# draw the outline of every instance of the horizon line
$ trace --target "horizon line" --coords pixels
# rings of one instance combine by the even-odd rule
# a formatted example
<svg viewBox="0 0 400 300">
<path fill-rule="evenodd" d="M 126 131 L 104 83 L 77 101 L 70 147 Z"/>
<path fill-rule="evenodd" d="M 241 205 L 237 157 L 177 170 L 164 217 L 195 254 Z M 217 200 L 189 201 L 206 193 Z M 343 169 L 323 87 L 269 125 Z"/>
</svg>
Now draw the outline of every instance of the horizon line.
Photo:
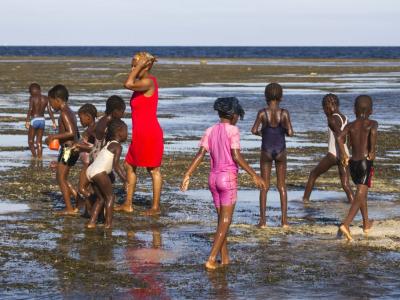
<svg viewBox="0 0 400 300">
<path fill-rule="evenodd" d="M 270 46 L 264 45 L 94 45 L 96 44 L 88 45 L 79 44 L 75 45 L 64 45 L 62 44 L 58 45 L 44 44 L 40 45 L 14 44 L 9 45 L 5 44 L 0 44 L 0 47 L 134 47 L 138 48 L 143 47 L 177 47 L 175 48 L 183 47 L 181 48 L 188 47 L 197 48 L 206 47 L 212 47 L 216 48 L 221 47 L 228 47 L 235 48 L 246 47 L 275 48 L 283 47 L 294 48 L 298 47 L 307 48 L 307 47 L 312 48 L 337 48 L 341 47 L 352 48 L 396 48 L 400 47 L 400 45 L 338 45 L 268 45 Z"/>
</svg>

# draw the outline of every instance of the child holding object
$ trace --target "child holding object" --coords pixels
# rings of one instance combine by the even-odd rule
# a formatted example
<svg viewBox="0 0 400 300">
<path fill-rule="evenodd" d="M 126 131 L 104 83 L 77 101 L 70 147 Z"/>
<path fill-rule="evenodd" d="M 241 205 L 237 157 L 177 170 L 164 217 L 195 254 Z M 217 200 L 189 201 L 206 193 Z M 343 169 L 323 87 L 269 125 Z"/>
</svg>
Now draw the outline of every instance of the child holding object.
<svg viewBox="0 0 400 300">
<path fill-rule="evenodd" d="M 66 87 L 62 85 L 57 85 L 48 91 L 48 95 L 51 107 L 56 111 L 60 112 L 58 123 L 59 125 L 59 133 L 48 136 L 45 141 L 48 144 L 57 139 L 61 145 L 58 158 L 56 175 L 66 208 L 58 214 L 67 215 L 74 215 L 78 213 L 78 209 L 73 207 L 71 203 L 71 193 L 77 199 L 77 193 L 68 179 L 70 168 L 74 166 L 79 158 L 79 153 L 72 150 L 72 145 L 78 141 L 80 137 L 77 124 L 77 120 L 75 114 L 68 105 L 69 93 Z"/>
<path fill-rule="evenodd" d="M 218 225 L 210 255 L 205 265 L 207 269 L 212 270 L 217 268 L 216 258 L 220 253 L 222 265 L 229 265 L 229 258 L 227 246 L 227 236 L 234 210 L 237 197 L 237 182 L 238 166 L 242 167 L 247 173 L 251 175 L 256 186 L 260 188 L 265 188 L 264 182 L 247 163 L 242 156 L 240 152 L 240 135 L 238 127 L 235 126 L 239 117 L 243 118 L 244 112 L 237 98 L 233 97 L 227 98 L 218 98 L 214 104 L 214 109 L 218 111 L 220 122 L 207 129 L 200 143 L 200 149 L 187 170 L 184 176 L 181 186 L 181 191 L 186 191 L 189 185 L 190 177 L 202 161 L 206 153 L 209 152 L 211 159 L 211 171 L 209 177 L 209 186 L 218 216 Z"/>
<path fill-rule="evenodd" d="M 378 125 L 377 121 L 368 119 L 372 113 L 373 103 L 371 98 L 367 95 L 361 95 L 356 98 L 354 109 L 356 116 L 356 120 L 348 124 L 339 136 L 339 144 L 343 166 L 349 165 L 350 173 L 353 181 L 357 188 L 354 200 L 350 208 L 348 215 L 339 227 L 340 232 L 345 235 L 348 241 L 353 241 L 349 227 L 360 208 L 363 220 L 363 229 L 364 233 L 368 233 L 373 223 L 368 217 L 367 199 L 368 193 L 368 189 L 371 185 L 373 173 L 373 162 L 375 159 L 376 153 L 377 131 Z M 350 144 L 352 152 L 350 160 L 345 149 L 345 144 L 346 137 L 350 137 Z"/>
</svg>

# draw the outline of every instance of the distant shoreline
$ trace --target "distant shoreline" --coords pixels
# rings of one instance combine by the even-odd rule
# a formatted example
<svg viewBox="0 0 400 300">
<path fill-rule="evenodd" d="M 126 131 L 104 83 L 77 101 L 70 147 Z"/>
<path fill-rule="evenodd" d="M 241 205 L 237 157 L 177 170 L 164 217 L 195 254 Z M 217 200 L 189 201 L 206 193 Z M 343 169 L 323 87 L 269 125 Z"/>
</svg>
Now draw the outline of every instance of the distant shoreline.
<svg viewBox="0 0 400 300">
<path fill-rule="evenodd" d="M 351 46 L 347 47 L 339 46 L 329 46 L 325 47 L 315 46 L 309 46 L 305 47 L 297 46 L 292 47 L 288 46 L 273 46 L 269 47 L 253 46 L 145 46 L 0 46 L 0 56 L 33 56 L 38 57 L 42 56 L 53 57 L 63 56 L 72 57 L 131 57 L 133 53 L 140 51 L 148 51 L 159 57 L 180 58 L 215 58 L 278 59 L 304 59 L 308 58 L 325 59 L 400 59 L 400 46 L 387 46 L 383 47 L 373 46 Z"/>
</svg>

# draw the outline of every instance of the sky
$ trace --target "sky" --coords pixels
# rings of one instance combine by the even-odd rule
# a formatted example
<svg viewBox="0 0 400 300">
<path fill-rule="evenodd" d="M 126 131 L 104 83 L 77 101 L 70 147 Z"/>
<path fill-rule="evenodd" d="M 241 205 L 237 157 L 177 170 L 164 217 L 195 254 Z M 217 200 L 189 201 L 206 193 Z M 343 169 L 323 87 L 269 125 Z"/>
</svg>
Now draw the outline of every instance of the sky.
<svg viewBox="0 0 400 300">
<path fill-rule="evenodd" d="M 245 0 L 152 0 L 148 1 L 126 0 L 0 0 L 0 45 L 50 45 L 163 46 L 400 46 L 400 0 L 395 0 Z"/>
</svg>

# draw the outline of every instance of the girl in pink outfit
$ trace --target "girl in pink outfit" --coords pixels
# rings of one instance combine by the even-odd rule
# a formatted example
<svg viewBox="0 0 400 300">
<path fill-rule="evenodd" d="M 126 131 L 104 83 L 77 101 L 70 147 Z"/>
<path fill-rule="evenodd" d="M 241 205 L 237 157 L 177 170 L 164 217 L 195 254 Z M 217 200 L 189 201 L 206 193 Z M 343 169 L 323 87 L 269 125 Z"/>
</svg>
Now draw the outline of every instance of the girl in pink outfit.
<svg viewBox="0 0 400 300">
<path fill-rule="evenodd" d="M 210 255 L 204 266 L 208 269 L 213 270 L 217 268 L 216 258 L 219 253 L 221 256 L 221 264 L 225 265 L 229 264 L 229 257 L 227 247 L 227 235 L 232 218 L 237 197 L 237 180 L 238 166 L 242 167 L 249 175 L 251 175 L 256 186 L 260 188 L 265 188 L 264 182 L 247 163 L 242 156 L 240 152 L 240 135 L 238 127 L 236 125 L 239 117 L 243 119 L 244 112 L 237 98 L 233 97 L 227 98 L 218 98 L 214 104 L 214 109 L 218 111 L 220 122 L 207 129 L 200 143 L 200 148 L 198 152 L 185 174 L 181 186 L 181 190 L 185 192 L 188 188 L 190 177 L 202 161 L 206 153 L 209 152 L 211 159 L 211 169 L 209 177 L 209 186 L 218 215 L 218 225 Z"/>
</svg>

